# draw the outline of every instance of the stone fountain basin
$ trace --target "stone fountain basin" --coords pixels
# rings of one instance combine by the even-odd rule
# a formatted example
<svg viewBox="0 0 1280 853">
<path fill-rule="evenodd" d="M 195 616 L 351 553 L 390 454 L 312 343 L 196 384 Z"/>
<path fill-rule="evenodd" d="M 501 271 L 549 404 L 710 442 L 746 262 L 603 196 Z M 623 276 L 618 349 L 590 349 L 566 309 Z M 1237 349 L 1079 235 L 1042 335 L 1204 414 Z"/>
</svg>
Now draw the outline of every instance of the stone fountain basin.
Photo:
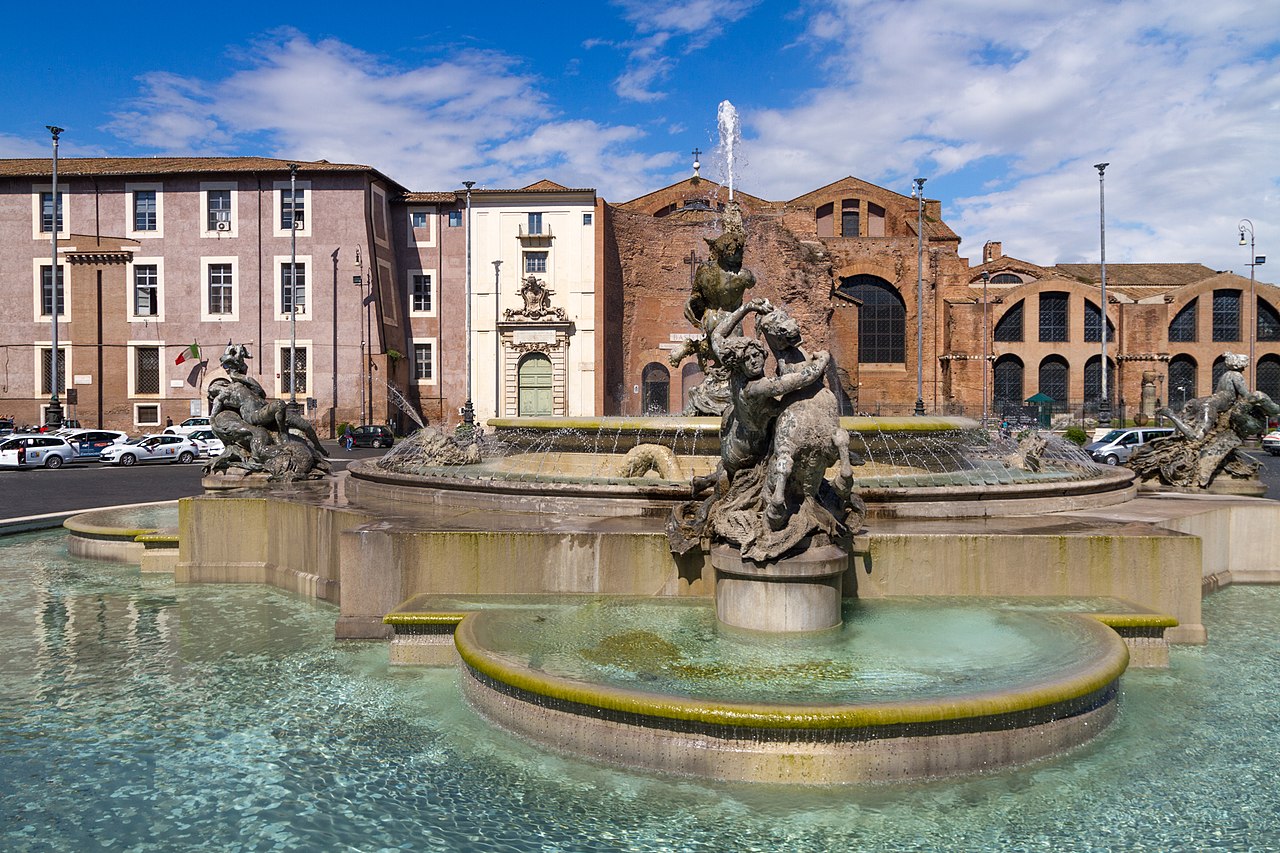
<svg viewBox="0 0 1280 853">
<path fill-rule="evenodd" d="M 602 601 L 592 606 L 484 610 L 460 621 L 453 638 L 464 666 L 464 690 L 471 703 L 497 724 L 551 747 L 598 760 L 662 772 L 729 780 L 811 784 L 895 781 L 970 773 L 1034 760 L 1066 750 L 1097 735 L 1113 717 L 1118 681 L 1130 658 L 1118 634 L 1091 616 L 1021 609 L 1006 602 L 928 598 L 849 601 L 845 628 L 803 638 L 768 636 L 718 627 L 709 608 L 692 601 Z"/>
</svg>

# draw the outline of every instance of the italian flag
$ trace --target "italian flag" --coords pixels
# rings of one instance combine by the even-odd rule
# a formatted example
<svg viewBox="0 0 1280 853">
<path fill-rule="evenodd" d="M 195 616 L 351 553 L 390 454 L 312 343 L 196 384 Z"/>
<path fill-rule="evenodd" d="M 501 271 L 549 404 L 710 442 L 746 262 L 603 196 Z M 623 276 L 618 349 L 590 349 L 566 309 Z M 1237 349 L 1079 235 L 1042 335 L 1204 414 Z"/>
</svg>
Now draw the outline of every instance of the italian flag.
<svg viewBox="0 0 1280 853">
<path fill-rule="evenodd" d="M 175 365 L 179 365 L 190 359 L 200 359 L 200 350 L 197 344 L 194 343 L 179 353 L 175 361 Z"/>
</svg>

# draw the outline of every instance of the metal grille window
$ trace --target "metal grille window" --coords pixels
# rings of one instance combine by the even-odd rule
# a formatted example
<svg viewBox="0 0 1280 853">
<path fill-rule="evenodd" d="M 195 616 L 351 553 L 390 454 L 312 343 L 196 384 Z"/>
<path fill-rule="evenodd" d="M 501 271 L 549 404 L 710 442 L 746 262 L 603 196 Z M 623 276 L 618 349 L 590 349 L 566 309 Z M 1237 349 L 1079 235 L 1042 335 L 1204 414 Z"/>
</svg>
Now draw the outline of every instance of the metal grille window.
<svg viewBox="0 0 1280 853">
<path fill-rule="evenodd" d="M 842 201 L 841 220 L 841 229 L 842 236 L 851 237 L 857 237 L 860 233 L 860 218 L 859 201 L 855 199 L 847 199 Z"/>
<path fill-rule="evenodd" d="M 53 230 L 54 208 L 52 193 L 43 191 L 40 195 L 41 215 L 40 231 L 48 234 Z M 60 233 L 63 228 L 64 193 L 59 192 L 57 202 L 57 229 Z"/>
<path fill-rule="evenodd" d="M 1019 301 L 1009 309 L 1005 313 L 995 325 L 993 340 L 1000 342 L 1020 342 L 1024 340 L 1024 309 L 1025 301 Z"/>
<path fill-rule="evenodd" d="M 1013 356 L 1004 356 L 996 361 L 993 371 L 993 394 L 994 406 L 998 410 L 1020 405 L 1025 397 L 1023 392 L 1024 380 L 1024 367 L 1022 361 Z"/>
<path fill-rule="evenodd" d="M 413 274 L 411 281 L 411 290 L 412 310 L 416 312 L 428 312 L 432 310 L 432 280 L 429 274 Z"/>
<path fill-rule="evenodd" d="M 1280 313 L 1271 304 L 1259 298 L 1257 306 L 1258 313 L 1256 331 L 1256 340 L 1263 341 L 1280 341 Z"/>
<path fill-rule="evenodd" d="M 1086 363 L 1084 371 L 1083 384 L 1084 400 L 1087 407 L 1096 407 L 1101 399 L 1101 372 L 1100 368 L 1101 356 L 1093 356 Z M 1108 358 L 1107 373 L 1107 401 L 1114 399 L 1115 391 L 1115 366 L 1112 360 Z"/>
<path fill-rule="evenodd" d="M 293 313 L 296 304 L 296 313 L 303 314 L 306 309 L 306 281 L 305 264 L 299 264 L 281 263 L 281 280 L 282 288 L 281 299 L 282 313 L 287 314 Z"/>
<path fill-rule="evenodd" d="M 1101 311 L 1098 305 L 1086 300 L 1085 305 L 1084 330 L 1084 341 L 1089 342 L 1101 342 Z M 1108 317 L 1107 324 L 1107 342 L 1114 342 L 1116 338 L 1114 326 Z"/>
<path fill-rule="evenodd" d="M 290 348 L 286 346 L 281 349 L 281 362 L 284 366 L 281 378 L 282 387 L 285 393 L 305 394 L 307 386 L 308 353 L 306 347 L 294 347 L 292 363 L 289 358 Z"/>
<path fill-rule="evenodd" d="M 1270 396 L 1273 400 L 1280 399 L 1280 360 L 1276 356 L 1268 355 L 1260 359 L 1257 366 L 1256 375 L 1257 390 Z"/>
<path fill-rule="evenodd" d="M 524 255 L 524 273 L 546 273 L 548 252 L 526 252 Z"/>
<path fill-rule="evenodd" d="M 51 379 L 53 372 L 53 351 L 51 347 L 41 349 L 41 363 L 42 367 L 41 382 L 42 394 L 52 394 Z M 67 372 L 67 366 L 66 362 L 67 352 L 65 348 L 58 347 L 58 375 L 57 392 L 60 394 L 64 392 L 66 386 L 65 379 Z"/>
<path fill-rule="evenodd" d="M 281 230 L 291 230 L 296 215 L 299 230 L 305 227 L 305 200 L 306 190 L 299 188 L 293 191 L 284 187 L 280 192 L 281 204 Z"/>
<path fill-rule="evenodd" d="M 1068 340 L 1068 294 L 1064 292 L 1045 292 L 1040 294 L 1039 307 L 1039 341 L 1044 342 L 1064 342 Z"/>
<path fill-rule="evenodd" d="M 990 284 L 1021 284 L 1022 280 L 1019 275 L 1010 273 L 998 273 L 991 277 Z"/>
<path fill-rule="evenodd" d="M 41 316 L 52 317 L 54 313 L 54 281 L 51 266 L 46 265 L 41 267 Z M 63 268 L 59 265 L 57 273 L 57 315 L 65 315 L 65 277 Z"/>
<path fill-rule="evenodd" d="M 1213 314 L 1212 318 L 1214 342 L 1233 342 L 1241 340 L 1240 327 L 1241 291 L 1237 290 L 1216 290 L 1213 294 Z"/>
<path fill-rule="evenodd" d="M 1193 299 L 1187 305 L 1183 307 L 1169 324 L 1168 337 L 1169 342 L 1195 342 L 1197 338 L 1198 299 Z"/>
<path fill-rule="evenodd" d="M 223 190 L 209 190 L 207 194 L 207 227 L 208 231 L 225 230 L 230 230 L 231 217 L 232 213 L 231 206 L 231 190 L 225 189 Z M 220 228 L 219 223 L 224 223 Z"/>
<path fill-rule="evenodd" d="M 644 414 L 666 414 L 669 410 L 670 374 L 666 367 L 655 362 L 647 365 L 642 374 L 643 392 L 642 405 Z"/>
<path fill-rule="evenodd" d="M 1169 404 L 1179 409 L 1188 400 L 1198 396 L 1197 383 L 1197 362 L 1189 356 L 1180 355 L 1171 359 L 1168 370 Z"/>
<path fill-rule="evenodd" d="M 1039 392 L 1053 399 L 1055 403 L 1054 409 L 1064 408 L 1068 397 L 1068 386 L 1069 368 L 1067 362 L 1060 357 L 1052 356 L 1043 360 L 1039 367 Z"/>
<path fill-rule="evenodd" d="M 157 193 L 153 190 L 138 190 L 133 193 L 134 213 L 134 231 L 156 231 L 158 226 L 157 211 Z"/>
<path fill-rule="evenodd" d="M 160 377 L 159 348 L 152 346 L 141 346 L 135 348 L 135 384 L 134 393 L 140 395 L 158 394 L 160 390 Z"/>
<path fill-rule="evenodd" d="M 872 275 L 859 275 L 847 279 L 842 291 L 863 303 L 858 318 L 859 363 L 905 363 L 905 303 L 894 287 L 884 280 Z"/>
<path fill-rule="evenodd" d="M 232 264 L 210 264 L 208 268 L 209 304 L 209 314 L 230 314 L 234 312 L 233 279 Z"/>
<path fill-rule="evenodd" d="M 159 316 L 159 292 L 158 269 L 156 265 L 135 265 L 134 270 L 134 316 L 143 317 Z"/>
<path fill-rule="evenodd" d="M 414 343 L 414 379 L 420 381 L 426 381 L 434 379 L 433 347 L 432 343 Z"/>
</svg>

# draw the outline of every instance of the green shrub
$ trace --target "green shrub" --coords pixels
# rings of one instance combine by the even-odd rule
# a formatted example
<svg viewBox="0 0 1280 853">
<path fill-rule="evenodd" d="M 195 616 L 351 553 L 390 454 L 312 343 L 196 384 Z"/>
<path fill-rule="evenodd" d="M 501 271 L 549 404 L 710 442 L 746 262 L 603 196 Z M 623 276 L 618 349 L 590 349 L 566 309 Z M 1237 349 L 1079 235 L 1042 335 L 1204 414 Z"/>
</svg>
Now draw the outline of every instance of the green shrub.
<svg viewBox="0 0 1280 853">
<path fill-rule="evenodd" d="M 1089 441 L 1089 435 L 1082 427 L 1076 426 L 1069 426 L 1064 433 L 1064 438 L 1069 441 L 1081 447 Z"/>
</svg>

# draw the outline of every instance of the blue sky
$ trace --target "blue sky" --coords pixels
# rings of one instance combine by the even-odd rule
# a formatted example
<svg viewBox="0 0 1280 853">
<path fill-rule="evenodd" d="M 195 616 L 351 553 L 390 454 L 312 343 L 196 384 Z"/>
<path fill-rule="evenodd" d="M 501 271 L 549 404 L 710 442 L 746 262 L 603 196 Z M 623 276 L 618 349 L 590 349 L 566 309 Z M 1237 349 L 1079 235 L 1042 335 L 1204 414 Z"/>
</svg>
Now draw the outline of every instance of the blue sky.
<svg viewBox="0 0 1280 853">
<path fill-rule="evenodd" d="M 683 0 L 389 4 L 252 4 L 230 1 L 149 8 L 72 3 L 6 9 L 0 82 L 0 157 L 48 156 L 47 123 L 64 126 L 62 155 L 248 154 L 367 163 L 415 190 L 451 189 L 468 179 L 488 187 L 521 186 L 543 177 L 623 201 L 687 176 L 693 147 L 703 149 L 704 174 L 716 177 L 716 104 L 727 98 L 738 107 L 744 131 L 737 186 L 765 198 L 788 199 L 850 174 L 907 194 L 918 174 L 975 261 L 985 240 L 1001 240 L 1007 253 L 1039 263 L 1096 262 L 1099 252 L 1097 162 L 1106 161 L 1107 261 L 1194 261 L 1247 274 L 1247 250 L 1238 246 L 1238 220 L 1252 219 L 1261 255 L 1277 244 L 1262 281 L 1280 260 L 1280 19 L 1263 5 L 1227 0 L 1079 0 L 1070 4 L 1003 0 Z"/>
</svg>

